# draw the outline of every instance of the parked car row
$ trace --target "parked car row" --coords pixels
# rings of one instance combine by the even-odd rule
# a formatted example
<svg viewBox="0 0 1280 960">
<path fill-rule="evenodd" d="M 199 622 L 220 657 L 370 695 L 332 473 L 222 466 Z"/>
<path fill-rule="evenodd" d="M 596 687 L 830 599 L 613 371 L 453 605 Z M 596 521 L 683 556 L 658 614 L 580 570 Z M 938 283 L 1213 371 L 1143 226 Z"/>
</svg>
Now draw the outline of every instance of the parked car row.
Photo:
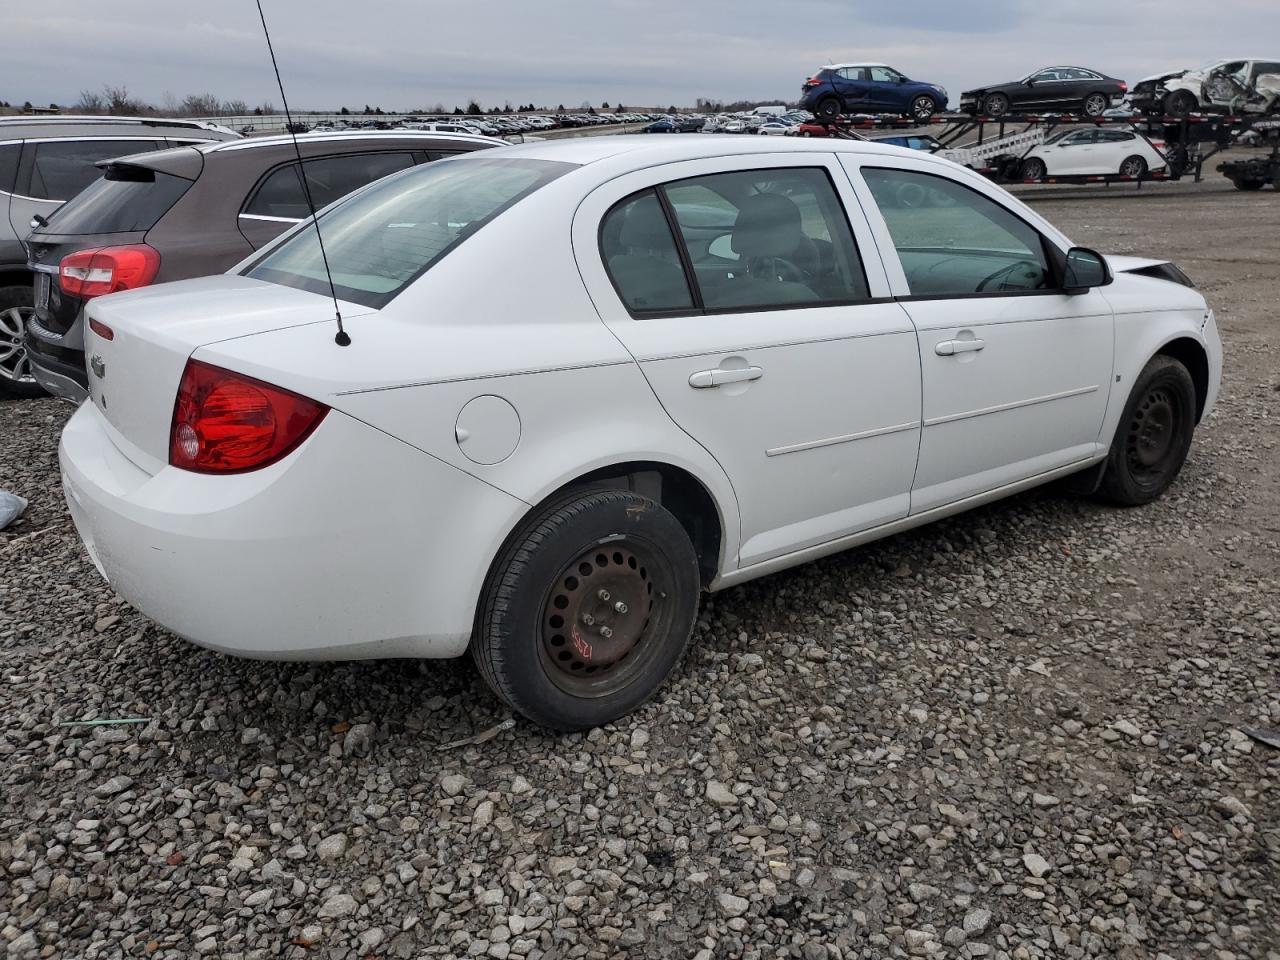
<svg viewBox="0 0 1280 960">
<path fill-rule="evenodd" d="M 9 207 L 0 240 L 4 261 L 0 284 L 0 385 L 10 393 L 33 395 L 46 391 L 77 403 L 86 396 L 83 306 L 97 296 L 173 280 L 220 273 L 308 216 L 308 200 L 296 157 L 301 152 L 309 197 L 320 209 L 382 176 L 459 153 L 505 145 L 502 140 L 465 134 L 418 131 L 371 131 L 310 134 L 281 136 L 246 139 L 178 122 L 60 118 L 40 124 L 0 119 L 0 188 Z"/>
<path fill-rule="evenodd" d="M 976 87 L 961 93 L 958 109 L 964 113 L 1000 119 L 1019 113 L 1069 112 L 1098 119 L 1120 109 L 1178 117 L 1205 110 L 1262 114 L 1280 111 L 1280 57 L 1220 60 L 1196 70 L 1180 70 L 1143 79 L 1130 91 L 1127 83 L 1097 70 L 1076 66 L 1044 67 L 1015 80 Z M 939 84 L 909 79 L 905 74 L 883 63 L 843 63 L 824 66 L 802 84 L 800 105 L 826 123 L 845 113 L 898 114 L 924 123 L 948 108 L 948 92 Z"/>
<path fill-rule="evenodd" d="M 252 141 L 172 149 L 122 160 L 32 237 L 33 250 L 48 245 L 49 320 L 84 313 L 88 396 L 64 428 L 59 453 L 66 504 L 92 561 L 119 594 L 176 635 L 229 654 L 296 659 L 472 656 L 490 687 L 514 711 L 556 730 L 611 722 L 652 697 L 684 658 L 701 596 L 1061 478 L 1126 506 L 1152 502 L 1172 484 L 1218 391 L 1222 353 L 1213 313 L 1182 271 L 1163 261 L 1107 256 L 1077 246 L 1035 211 L 973 171 L 931 154 L 855 141 L 770 138 L 619 136 L 606 144 L 575 138 L 486 149 L 494 142 L 423 133 L 350 150 L 377 134 L 310 135 L 302 174 L 331 200 L 372 172 L 401 169 L 330 204 L 319 216 L 325 246 L 309 222 L 261 244 L 245 231 L 287 228 L 303 210 L 287 153 Z M 201 273 L 248 253 L 230 272 L 96 296 L 192 259 Z M 334 344 L 338 305 L 351 345 Z M 52 237 L 84 229 L 83 239 L 61 247 Z M 427 163 L 435 149 L 460 155 Z"/>
<path fill-rule="evenodd" d="M 432 130 L 440 132 L 462 132 L 480 135 L 502 137 L 531 134 L 555 129 L 641 123 L 647 123 L 660 118 L 658 114 L 626 112 L 622 113 L 593 113 L 542 115 L 529 114 L 429 115 L 412 115 L 398 120 L 357 118 L 326 120 L 309 125 L 305 120 L 295 121 L 293 132 L 331 132 L 369 130 Z M 242 133 L 252 133 L 254 127 L 242 128 Z"/>
</svg>

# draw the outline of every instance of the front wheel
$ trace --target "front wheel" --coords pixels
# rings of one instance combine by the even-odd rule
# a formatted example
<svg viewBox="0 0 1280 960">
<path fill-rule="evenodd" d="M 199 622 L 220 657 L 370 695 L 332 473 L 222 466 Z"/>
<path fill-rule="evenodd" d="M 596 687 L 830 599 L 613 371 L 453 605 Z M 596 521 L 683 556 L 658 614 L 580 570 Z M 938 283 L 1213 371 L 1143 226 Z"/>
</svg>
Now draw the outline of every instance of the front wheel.
<svg viewBox="0 0 1280 960">
<path fill-rule="evenodd" d="M 910 111 L 912 117 L 918 121 L 929 121 L 937 110 L 937 106 L 932 97 L 925 95 L 914 98 L 911 104 Z"/>
<path fill-rule="evenodd" d="M 1044 161 L 1038 158 L 1032 158 L 1025 161 L 1022 165 L 1020 173 L 1023 180 L 1039 180 L 1044 178 L 1047 174 L 1047 169 Z"/>
<path fill-rule="evenodd" d="M 1109 452 L 1100 492 L 1117 504 L 1129 506 L 1146 504 L 1160 497 L 1178 475 L 1190 448 L 1196 417 L 1196 392 L 1191 376 L 1184 365 L 1172 357 L 1157 355 L 1150 360 L 1139 376 L 1126 404 Z"/>
<path fill-rule="evenodd" d="M 1254 191 L 1262 189 L 1265 185 L 1265 181 L 1258 179 L 1251 179 L 1235 178 L 1232 181 L 1236 189 L 1243 191 Z"/>
<path fill-rule="evenodd" d="M 1194 94 L 1185 91 L 1175 91 L 1167 96 L 1164 105 L 1166 114 L 1175 117 L 1186 117 L 1198 108 L 1198 101 Z"/>
<path fill-rule="evenodd" d="M 592 490 L 553 503 L 531 518 L 506 546 L 487 582 L 471 644 L 471 653 L 490 688 L 515 711 L 544 726 L 565 732 L 606 724 L 634 710 L 660 688 L 685 654 L 696 614 L 700 585 L 697 557 L 686 531 L 673 515 L 656 502 L 625 490 Z"/>
<path fill-rule="evenodd" d="M 999 93 L 988 94 L 983 100 L 981 112 L 986 116 L 995 118 L 1002 117 L 1010 111 L 1010 101 L 1006 95 Z"/>
</svg>

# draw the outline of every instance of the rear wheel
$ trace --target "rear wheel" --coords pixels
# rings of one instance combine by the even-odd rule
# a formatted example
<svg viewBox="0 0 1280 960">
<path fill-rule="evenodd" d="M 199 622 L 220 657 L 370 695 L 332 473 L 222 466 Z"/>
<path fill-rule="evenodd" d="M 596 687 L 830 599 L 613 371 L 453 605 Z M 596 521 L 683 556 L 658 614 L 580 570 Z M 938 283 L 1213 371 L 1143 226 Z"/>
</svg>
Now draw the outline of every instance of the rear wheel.
<svg viewBox="0 0 1280 960">
<path fill-rule="evenodd" d="M 815 114 L 820 120 L 830 121 L 836 119 L 842 111 L 839 99 L 833 96 L 828 96 L 820 101 L 816 106 L 815 110 Z"/>
<path fill-rule="evenodd" d="M 1006 95 L 999 93 L 993 93 L 987 95 L 982 102 L 981 112 L 985 115 L 991 117 L 1002 117 L 1010 111 L 1010 100 Z"/>
<path fill-rule="evenodd" d="M 932 118 L 937 109 L 937 105 L 931 96 L 922 95 L 915 98 L 912 102 L 910 108 L 910 113 L 913 118 L 919 121 L 926 121 Z"/>
<path fill-rule="evenodd" d="M 511 708 L 538 723 L 557 730 L 577 730 L 608 723 L 632 711 L 659 689 L 684 656 L 696 614 L 700 584 L 696 554 L 686 532 L 674 516 L 653 500 L 625 491 L 596 489 L 553 503 L 534 516 L 504 549 L 486 586 L 471 646 L 472 655 L 489 685 Z"/>
<path fill-rule="evenodd" d="M 1265 185 L 1264 180 L 1236 178 L 1232 181 L 1236 189 L 1244 191 L 1254 191 L 1262 189 Z"/>
<path fill-rule="evenodd" d="M 1084 112 L 1087 116 L 1096 118 L 1102 116 L 1108 107 L 1109 99 L 1106 95 L 1099 93 L 1094 93 L 1086 97 L 1083 103 Z"/>
<path fill-rule="evenodd" d="M 1139 376 L 1123 411 L 1108 457 L 1100 490 L 1104 496 L 1121 505 L 1142 505 L 1157 499 L 1169 487 L 1180 471 L 1190 447 L 1195 423 L 1196 397 L 1194 383 L 1185 366 L 1172 357 L 1157 355 L 1148 363 Z"/>
<path fill-rule="evenodd" d="M 1044 178 L 1047 174 L 1047 169 L 1044 161 L 1038 158 L 1032 158 L 1025 161 L 1022 165 L 1020 173 L 1023 180 L 1039 180 Z"/>
<path fill-rule="evenodd" d="M 1146 160 L 1142 157 L 1137 155 L 1133 155 L 1125 159 L 1121 164 L 1119 170 L 1120 175 L 1133 178 L 1139 178 L 1146 175 L 1148 168 Z"/>
<path fill-rule="evenodd" d="M 1199 106 L 1197 98 L 1188 91 L 1174 91 L 1165 98 L 1164 106 L 1166 114 L 1176 117 L 1184 117 L 1195 111 Z"/>
<path fill-rule="evenodd" d="M 36 382 L 32 374 L 25 344 L 25 330 L 27 321 L 34 315 L 34 300 L 32 287 L 23 285 L 0 287 L 0 395 L 28 398 L 42 396 L 45 392 Z"/>
</svg>

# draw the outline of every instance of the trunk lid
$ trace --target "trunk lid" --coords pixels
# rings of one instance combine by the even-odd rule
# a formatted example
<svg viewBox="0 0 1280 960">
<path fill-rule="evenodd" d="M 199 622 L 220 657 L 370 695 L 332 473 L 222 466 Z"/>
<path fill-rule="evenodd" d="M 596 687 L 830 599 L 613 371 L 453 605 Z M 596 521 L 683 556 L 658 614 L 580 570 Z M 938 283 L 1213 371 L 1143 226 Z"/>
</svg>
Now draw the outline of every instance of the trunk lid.
<svg viewBox="0 0 1280 960">
<path fill-rule="evenodd" d="M 90 300 L 85 310 L 90 322 L 85 332 L 90 400 L 101 410 L 112 429 L 117 447 L 139 467 L 154 474 L 168 462 L 169 434 L 177 388 L 188 358 L 197 349 L 212 343 L 301 325 L 333 323 L 333 303 L 329 298 L 309 292 L 234 275 L 219 275 L 165 284 Z M 342 302 L 343 319 L 377 312 L 367 307 Z"/>
</svg>

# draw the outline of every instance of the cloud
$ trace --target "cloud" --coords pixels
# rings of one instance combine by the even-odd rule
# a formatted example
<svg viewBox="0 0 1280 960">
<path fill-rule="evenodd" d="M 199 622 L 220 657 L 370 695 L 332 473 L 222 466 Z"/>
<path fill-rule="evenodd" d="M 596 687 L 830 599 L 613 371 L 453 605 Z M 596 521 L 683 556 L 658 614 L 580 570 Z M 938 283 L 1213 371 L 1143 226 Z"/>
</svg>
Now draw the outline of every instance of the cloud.
<svg viewBox="0 0 1280 960">
<path fill-rule="evenodd" d="M 549 105 L 609 101 L 636 105 L 691 104 L 696 97 L 796 99 L 802 80 L 830 59 L 888 61 L 911 76 L 942 83 L 954 94 L 969 86 L 1023 75 L 1038 66 L 1076 62 L 1132 81 L 1157 71 L 1239 54 L 1241 24 L 1254 36 L 1280 36 L 1280 7 L 1271 0 L 1221 0 L 1213 5 L 1178 5 L 1175 17 L 1169 0 L 1077 0 L 1070 4 L 1034 6 L 1010 0 L 938 3 L 931 0 L 698 0 L 560 0 L 544 5 L 495 0 L 483 4 L 416 0 L 367 0 L 355 7 L 347 0 L 263 0 L 290 100 L 298 108 L 325 109 L 369 103 L 390 109 L 459 103 L 474 95 L 487 105 L 533 101 Z M 253 0 L 196 4 L 117 0 L 109 8 L 89 0 L 63 0 L 53 9 L 6 15 L 6 69 L 0 81 L 0 100 L 69 103 L 83 90 L 123 84 L 143 99 L 205 91 L 253 103 L 279 100 Z"/>
</svg>

